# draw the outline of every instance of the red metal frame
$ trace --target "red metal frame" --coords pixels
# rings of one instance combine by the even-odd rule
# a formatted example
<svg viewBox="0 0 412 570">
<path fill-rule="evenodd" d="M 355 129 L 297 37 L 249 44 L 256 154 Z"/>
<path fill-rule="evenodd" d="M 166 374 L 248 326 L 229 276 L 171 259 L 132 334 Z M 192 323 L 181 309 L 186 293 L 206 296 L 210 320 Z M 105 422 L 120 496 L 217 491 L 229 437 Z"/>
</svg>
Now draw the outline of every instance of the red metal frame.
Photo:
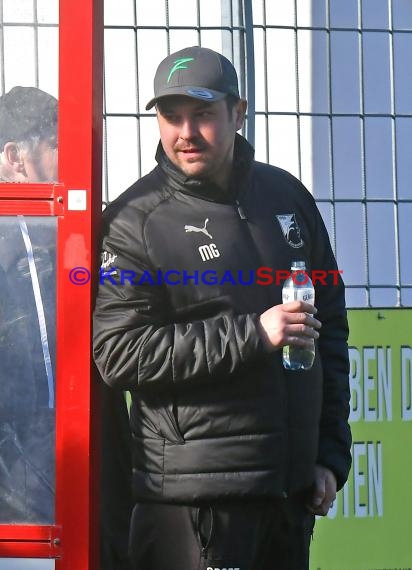
<svg viewBox="0 0 412 570">
<path fill-rule="evenodd" d="M 60 558 L 61 554 L 61 528 L 57 526 L 27 525 L 0 525 L 0 551 L 2 557 Z"/>
<path fill-rule="evenodd" d="M 21 214 L 36 216 L 55 216 L 63 214 L 63 205 L 62 201 L 63 185 L 55 185 L 53 186 L 47 185 L 47 187 L 54 195 L 53 199 L 32 197 L 28 200 L 27 194 L 21 198 L 10 197 L 6 198 L 0 197 L 0 215 L 8 215 L 13 216 Z M 2 183 L 6 188 L 1 187 L 1 192 L 7 193 L 10 189 L 10 185 Z"/>
<path fill-rule="evenodd" d="M 56 443 L 56 524 L 51 526 L 31 525 L 0 525 L 0 557 L 37 557 L 56 558 L 56 570 L 98 570 L 98 508 L 99 469 L 97 436 L 98 406 L 97 387 L 94 382 L 91 354 L 91 312 L 93 293 L 92 282 L 77 287 L 69 279 L 70 268 L 82 266 L 97 275 L 96 242 L 101 209 L 101 171 L 103 52 L 103 0 L 60 0 L 59 37 L 60 46 L 59 87 L 59 184 L 0 184 L 0 215 L 33 215 L 58 216 L 57 290 Z M 67 200 L 69 189 L 83 189 L 87 195 L 87 209 L 83 211 L 69 210 Z"/>
<path fill-rule="evenodd" d="M 13 183 L 15 184 L 2 183 L 0 190 L 0 201 L 5 198 L 18 199 L 24 199 L 30 196 L 30 198 L 49 199 L 47 200 L 53 199 L 54 194 L 53 190 L 56 185 L 44 184 L 40 184 Z"/>
</svg>

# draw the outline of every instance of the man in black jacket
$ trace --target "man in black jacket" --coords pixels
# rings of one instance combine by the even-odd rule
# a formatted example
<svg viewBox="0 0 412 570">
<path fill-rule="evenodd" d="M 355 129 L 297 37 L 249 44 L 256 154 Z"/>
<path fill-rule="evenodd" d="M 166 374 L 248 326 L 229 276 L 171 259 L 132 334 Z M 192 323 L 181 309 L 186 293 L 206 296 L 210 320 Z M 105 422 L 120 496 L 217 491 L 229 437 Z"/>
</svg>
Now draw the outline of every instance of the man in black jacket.
<svg viewBox="0 0 412 570">
<path fill-rule="evenodd" d="M 350 450 L 347 327 L 343 287 L 325 228 L 313 199 L 300 182 L 283 170 L 254 161 L 252 147 L 236 133 L 243 123 L 247 103 L 239 97 L 236 72 L 228 60 L 214 51 L 192 46 L 170 56 L 160 63 L 154 81 L 154 96 L 146 108 L 156 107 L 161 141 L 156 155 L 158 166 L 112 203 L 105 213 L 102 268 L 95 313 L 94 356 L 103 378 L 110 386 L 132 391 L 131 425 L 133 453 L 133 491 L 135 503 L 130 539 L 130 550 L 134 570 L 239 568 L 243 570 L 308 569 L 309 545 L 315 514 L 325 515 L 347 477 L 351 463 Z M 289 270 L 293 260 L 305 261 L 307 270 L 322 270 L 326 276 L 316 287 L 316 309 L 303 301 L 282 304 L 279 270 Z M 282 367 L 281 348 L 286 345 L 307 347 L 316 340 L 316 358 L 311 371 L 290 372 Z"/>
</svg>

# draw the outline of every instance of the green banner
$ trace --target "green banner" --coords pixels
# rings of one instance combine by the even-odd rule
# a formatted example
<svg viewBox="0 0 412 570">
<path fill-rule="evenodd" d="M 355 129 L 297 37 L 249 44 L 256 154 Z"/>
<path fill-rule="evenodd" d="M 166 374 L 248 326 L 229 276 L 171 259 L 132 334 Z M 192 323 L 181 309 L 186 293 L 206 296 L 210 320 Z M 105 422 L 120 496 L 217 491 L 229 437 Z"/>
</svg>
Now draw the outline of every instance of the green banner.
<svg viewBox="0 0 412 570">
<path fill-rule="evenodd" d="M 412 536 L 411 532 L 412 498 L 412 309 L 365 310 L 349 310 L 350 336 L 349 340 L 350 356 L 351 413 L 350 418 L 353 440 L 352 451 L 353 463 L 347 484 L 339 494 L 327 517 L 317 519 L 311 550 L 311 570 L 412 570 Z"/>
</svg>

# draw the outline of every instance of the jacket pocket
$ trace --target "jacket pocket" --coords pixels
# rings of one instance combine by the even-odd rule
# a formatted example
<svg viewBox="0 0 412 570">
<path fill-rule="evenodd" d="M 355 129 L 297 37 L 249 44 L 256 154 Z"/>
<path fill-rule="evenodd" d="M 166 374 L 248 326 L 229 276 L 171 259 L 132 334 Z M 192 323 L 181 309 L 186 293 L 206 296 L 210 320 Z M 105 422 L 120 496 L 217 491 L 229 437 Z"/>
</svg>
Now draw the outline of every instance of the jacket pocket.
<svg viewBox="0 0 412 570">
<path fill-rule="evenodd" d="M 177 405 L 175 399 L 175 395 L 172 386 L 170 390 L 164 391 L 164 394 L 156 396 L 156 402 L 154 406 L 155 410 L 156 410 L 157 422 L 160 434 L 163 438 L 172 443 L 179 443 L 183 444 L 185 441 L 184 437 L 180 429 L 177 417 Z"/>
<path fill-rule="evenodd" d="M 159 426 L 161 431 L 164 438 L 171 442 L 176 443 L 184 443 L 185 441 L 176 420 L 173 408 L 173 404 L 164 408 L 160 411 L 159 416 Z"/>
</svg>

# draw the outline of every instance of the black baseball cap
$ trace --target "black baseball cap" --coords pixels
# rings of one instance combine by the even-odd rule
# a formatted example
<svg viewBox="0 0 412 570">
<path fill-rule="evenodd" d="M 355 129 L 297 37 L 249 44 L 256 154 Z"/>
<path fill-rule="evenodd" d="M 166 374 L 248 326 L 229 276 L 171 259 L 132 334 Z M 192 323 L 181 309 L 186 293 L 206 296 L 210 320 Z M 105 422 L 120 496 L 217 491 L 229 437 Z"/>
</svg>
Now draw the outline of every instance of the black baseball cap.
<svg viewBox="0 0 412 570">
<path fill-rule="evenodd" d="M 156 104 L 157 100 L 170 95 L 182 95 L 209 102 L 218 101 L 229 95 L 239 98 L 238 80 L 235 68 L 227 58 L 211 49 L 194 46 L 181 50 L 166 57 L 158 66 L 154 80 L 154 96 L 146 106 L 146 110 L 150 109 Z"/>
<path fill-rule="evenodd" d="M 17 86 L 12 88 L 9 92 L 0 97 L 0 148 L 2 149 L 7 142 L 21 142 L 26 140 L 32 136 L 39 136 L 43 139 L 57 135 L 57 99 L 45 92 L 35 87 L 25 87 Z"/>
</svg>

